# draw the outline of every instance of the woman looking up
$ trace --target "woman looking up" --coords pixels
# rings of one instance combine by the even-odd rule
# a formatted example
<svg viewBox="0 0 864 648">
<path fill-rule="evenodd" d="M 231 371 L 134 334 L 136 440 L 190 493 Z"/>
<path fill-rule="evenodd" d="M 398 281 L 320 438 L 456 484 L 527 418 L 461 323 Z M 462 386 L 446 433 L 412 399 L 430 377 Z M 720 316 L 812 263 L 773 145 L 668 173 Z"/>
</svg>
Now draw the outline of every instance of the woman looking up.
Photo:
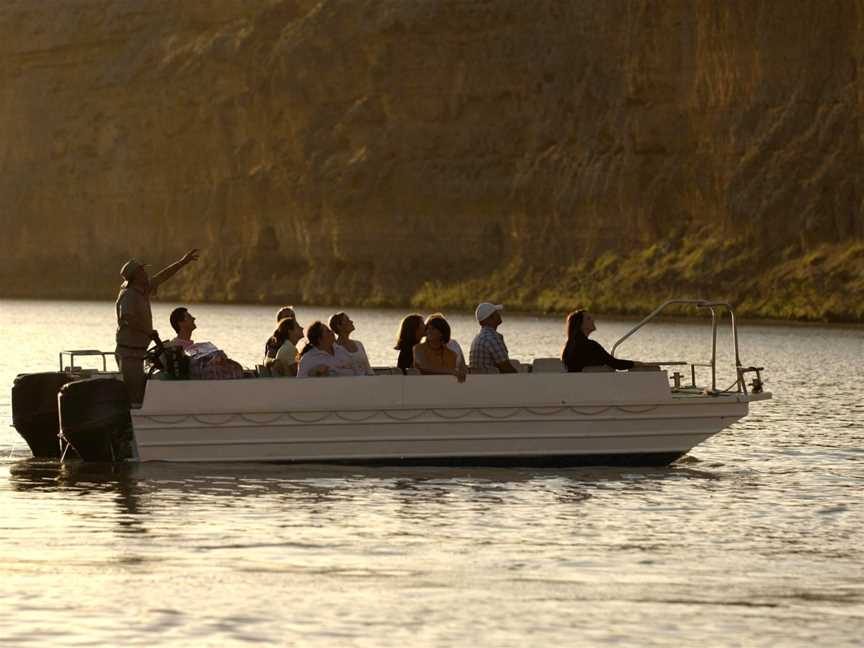
<svg viewBox="0 0 864 648">
<path fill-rule="evenodd" d="M 616 370 L 628 370 L 636 366 L 651 366 L 639 362 L 614 358 L 597 342 L 588 337 L 596 328 L 593 316 L 585 310 L 581 309 L 570 313 L 567 317 L 566 328 L 567 340 L 563 349 L 561 359 L 567 368 L 568 372 L 582 372 L 585 367 L 600 366 L 606 366 Z"/>
<path fill-rule="evenodd" d="M 415 313 L 405 316 L 401 321 L 396 344 L 394 348 L 399 351 L 397 366 L 404 374 L 408 368 L 414 368 L 413 353 L 413 347 L 421 341 L 425 334 L 426 326 L 421 315 Z"/>
<path fill-rule="evenodd" d="M 350 359 L 353 369 L 357 375 L 375 375 L 369 362 L 367 354 L 363 345 L 360 341 L 350 339 L 350 335 L 355 329 L 354 323 L 346 313 L 340 312 L 331 316 L 328 323 L 330 328 L 336 335 L 335 345 L 344 351 Z"/>
<path fill-rule="evenodd" d="M 276 318 L 277 324 L 284 319 L 290 318 L 296 321 L 297 317 L 293 306 L 284 306 L 279 309 Z M 271 336 L 267 341 L 265 345 L 265 365 L 266 363 L 266 358 L 274 355 L 279 348 L 273 349 L 272 350 L 270 344 L 273 338 Z"/>
<path fill-rule="evenodd" d="M 450 326 L 444 318 L 439 316 L 433 316 L 426 322 L 425 341 L 414 346 L 413 351 L 414 365 L 423 375 L 454 375 L 460 383 L 465 381 L 466 372 L 464 362 L 460 363 L 458 354 L 446 346 L 450 340 Z"/>
<path fill-rule="evenodd" d="M 304 378 L 326 376 L 352 376 L 356 375 L 349 358 L 343 352 L 339 352 L 334 348 L 335 336 L 324 322 L 316 321 L 309 328 L 307 332 L 307 343 L 302 352 L 297 373 L 297 378 Z"/>
<path fill-rule="evenodd" d="M 273 334 L 266 344 L 267 351 L 264 360 L 264 366 L 270 369 L 271 373 L 280 376 L 296 376 L 298 366 L 296 345 L 303 337 L 304 333 L 303 329 L 294 318 L 289 317 L 280 320 Z"/>
</svg>

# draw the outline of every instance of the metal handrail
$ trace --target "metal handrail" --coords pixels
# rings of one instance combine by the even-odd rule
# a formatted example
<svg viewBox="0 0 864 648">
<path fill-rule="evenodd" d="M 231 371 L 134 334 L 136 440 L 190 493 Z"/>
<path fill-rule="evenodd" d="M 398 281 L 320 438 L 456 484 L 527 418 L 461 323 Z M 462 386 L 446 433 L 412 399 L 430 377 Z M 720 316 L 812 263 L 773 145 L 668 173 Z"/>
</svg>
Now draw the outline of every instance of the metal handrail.
<svg viewBox="0 0 864 648">
<path fill-rule="evenodd" d="M 102 371 L 107 373 L 107 356 L 115 357 L 115 353 L 91 349 L 84 349 L 82 350 L 64 350 L 59 353 L 59 368 L 61 372 L 65 371 L 64 362 L 64 356 L 69 356 L 69 368 L 70 370 L 74 368 L 74 361 L 76 357 L 99 356 L 101 357 L 103 366 Z"/>
<path fill-rule="evenodd" d="M 732 341 L 735 357 L 736 381 L 737 391 L 746 393 L 746 388 L 743 377 L 738 344 L 737 325 L 731 304 L 721 301 L 715 301 L 700 299 L 674 299 L 665 301 L 617 341 L 612 347 L 611 354 L 614 358 L 617 348 L 629 338 L 668 307 L 674 305 L 687 305 L 699 308 L 706 308 L 710 311 L 712 320 L 712 353 L 710 365 L 712 376 L 712 391 L 717 392 L 716 381 L 717 329 L 718 322 L 715 308 L 722 307 L 729 311 L 732 333 Z"/>
</svg>

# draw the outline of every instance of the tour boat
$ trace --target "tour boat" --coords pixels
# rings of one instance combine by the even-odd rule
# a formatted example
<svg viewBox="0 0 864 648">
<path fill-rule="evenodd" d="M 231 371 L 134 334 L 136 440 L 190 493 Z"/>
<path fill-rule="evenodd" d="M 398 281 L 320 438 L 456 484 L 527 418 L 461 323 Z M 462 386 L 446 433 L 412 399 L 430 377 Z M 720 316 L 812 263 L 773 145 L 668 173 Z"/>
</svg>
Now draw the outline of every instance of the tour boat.
<svg viewBox="0 0 864 648">
<path fill-rule="evenodd" d="M 558 359 L 538 359 L 515 374 L 469 374 L 464 384 L 449 376 L 405 375 L 394 369 L 378 369 L 375 376 L 298 379 L 257 377 L 229 380 L 149 380 L 141 408 L 131 408 L 118 374 L 107 371 L 107 353 L 96 351 L 61 352 L 61 373 L 28 375 L 40 378 L 41 391 L 23 374 L 13 388 L 14 424 L 36 454 L 51 454 L 65 460 L 75 457 L 88 461 L 246 462 L 326 462 L 459 465 L 497 465 L 668 464 L 748 414 L 749 403 L 772 397 L 762 389 L 761 367 L 745 367 L 740 363 L 734 314 L 727 304 L 702 300 L 673 300 L 660 306 L 616 343 L 612 351 L 669 305 L 688 304 L 711 310 L 713 335 L 711 363 L 659 362 L 663 367 L 689 366 L 689 385 L 678 371 L 649 371 L 567 373 Z M 731 318 L 737 380 L 727 389 L 716 388 L 717 307 L 727 307 Z M 75 368 L 76 356 L 101 354 L 103 370 L 84 372 Z M 711 369 L 711 386 L 695 384 L 699 366 Z M 47 400 L 60 403 L 52 415 Z M 745 377 L 754 374 L 749 390 Z"/>
</svg>

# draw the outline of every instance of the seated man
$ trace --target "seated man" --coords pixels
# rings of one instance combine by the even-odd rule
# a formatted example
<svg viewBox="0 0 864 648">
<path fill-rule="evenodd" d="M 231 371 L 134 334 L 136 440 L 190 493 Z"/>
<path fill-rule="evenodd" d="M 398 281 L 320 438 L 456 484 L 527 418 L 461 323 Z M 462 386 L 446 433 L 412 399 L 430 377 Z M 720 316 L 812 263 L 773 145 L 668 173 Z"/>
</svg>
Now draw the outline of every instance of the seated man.
<svg viewBox="0 0 864 648">
<path fill-rule="evenodd" d="M 322 322 L 316 321 L 309 328 L 307 332 L 307 343 L 301 353 L 297 374 L 297 378 L 347 376 L 353 376 L 358 375 L 349 356 L 342 348 L 335 345 L 335 336 L 328 326 Z"/>
<path fill-rule="evenodd" d="M 183 307 L 178 307 L 173 310 L 169 316 L 169 320 L 172 327 L 177 335 L 167 343 L 172 346 L 179 346 L 185 350 L 191 347 L 194 343 L 191 339 L 191 334 L 197 327 L 195 323 L 195 318 L 189 313 L 187 308 Z"/>
<path fill-rule="evenodd" d="M 168 342 L 168 346 L 179 346 L 190 359 L 189 372 L 192 379 L 226 379 L 243 377 L 243 369 L 240 364 L 228 358 L 225 353 L 209 342 L 195 343 L 191 338 L 192 332 L 197 328 L 194 316 L 184 307 L 178 307 L 171 312 L 169 320 L 177 335 L 174 339 Z"/>
<path fill-rule="evenodd" d="M 482 329 L 472 342 L 469 353 L 469 369 L 482 371 L 496 369 L 501 373 L 518 373 L 510 361 L 508 351 L 502 335 L 497 332 L 497 328 L 503 322 L 500 313 L 504 306 L 488 303 L 480 303 L 475 311 L 475 316 Z"/>
</svg>

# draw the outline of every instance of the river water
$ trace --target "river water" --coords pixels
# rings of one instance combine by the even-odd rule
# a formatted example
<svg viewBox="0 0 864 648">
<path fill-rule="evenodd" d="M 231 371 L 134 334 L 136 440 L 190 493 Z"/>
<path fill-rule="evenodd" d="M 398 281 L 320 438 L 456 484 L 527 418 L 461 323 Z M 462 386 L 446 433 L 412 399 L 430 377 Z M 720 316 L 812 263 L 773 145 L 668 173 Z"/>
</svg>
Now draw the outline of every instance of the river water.
<svg viewBox="0 0 864 648">
<path fill-rule="evenodd" d="M 344 646 L 704 645 L 721 646 L 860 645 L 864 634 L 863 488 L 864 484 L 864 330 L 745 325 L 741 327 L 743 362 L 764 365 L 773 400 L 752 405 L 751 415 L 668 468 L 504 469 L 386 468 L 248 465 L 145 465 L 117 470 L 32 461 L 26 446 L 11 427 L 10 386 L 16 373 L 55 369 L 60 348 L 112 348 L 113 304 L 97 302 L 0 301 L 0 514 L 0 639 L 3 645 L 228 645 L 257 644 Z M 273 307 L 194 305 L 198 341 L 212 341 L 247 366 L 254 365 L 275 322 Z M 698 323 L 653 324 L 621 348 L 620 356 L 646 360 L 708 360 L 711 329 Z M 504 332 L 512 355 L 523 360 L 557 354 L 563 341 L 561 320 L 505 314 Z M 374 365 L 395 364 L 393 341 L 401 312 L 357 309 L 349 311 Z M 599 317 L 596 339 L 608 347 L 633 324 Z M 454 335 L 467 348 L 475 327 L 469 315 L 451 315 Z M 166 337 L 171 304 L 154 304 L 154 321 Z M 303 324 L 328 315 L 332 309 L 298 308 Z M 721 336 L 722 362 L 730 364 L 727 336 Z"/>
</svg>

